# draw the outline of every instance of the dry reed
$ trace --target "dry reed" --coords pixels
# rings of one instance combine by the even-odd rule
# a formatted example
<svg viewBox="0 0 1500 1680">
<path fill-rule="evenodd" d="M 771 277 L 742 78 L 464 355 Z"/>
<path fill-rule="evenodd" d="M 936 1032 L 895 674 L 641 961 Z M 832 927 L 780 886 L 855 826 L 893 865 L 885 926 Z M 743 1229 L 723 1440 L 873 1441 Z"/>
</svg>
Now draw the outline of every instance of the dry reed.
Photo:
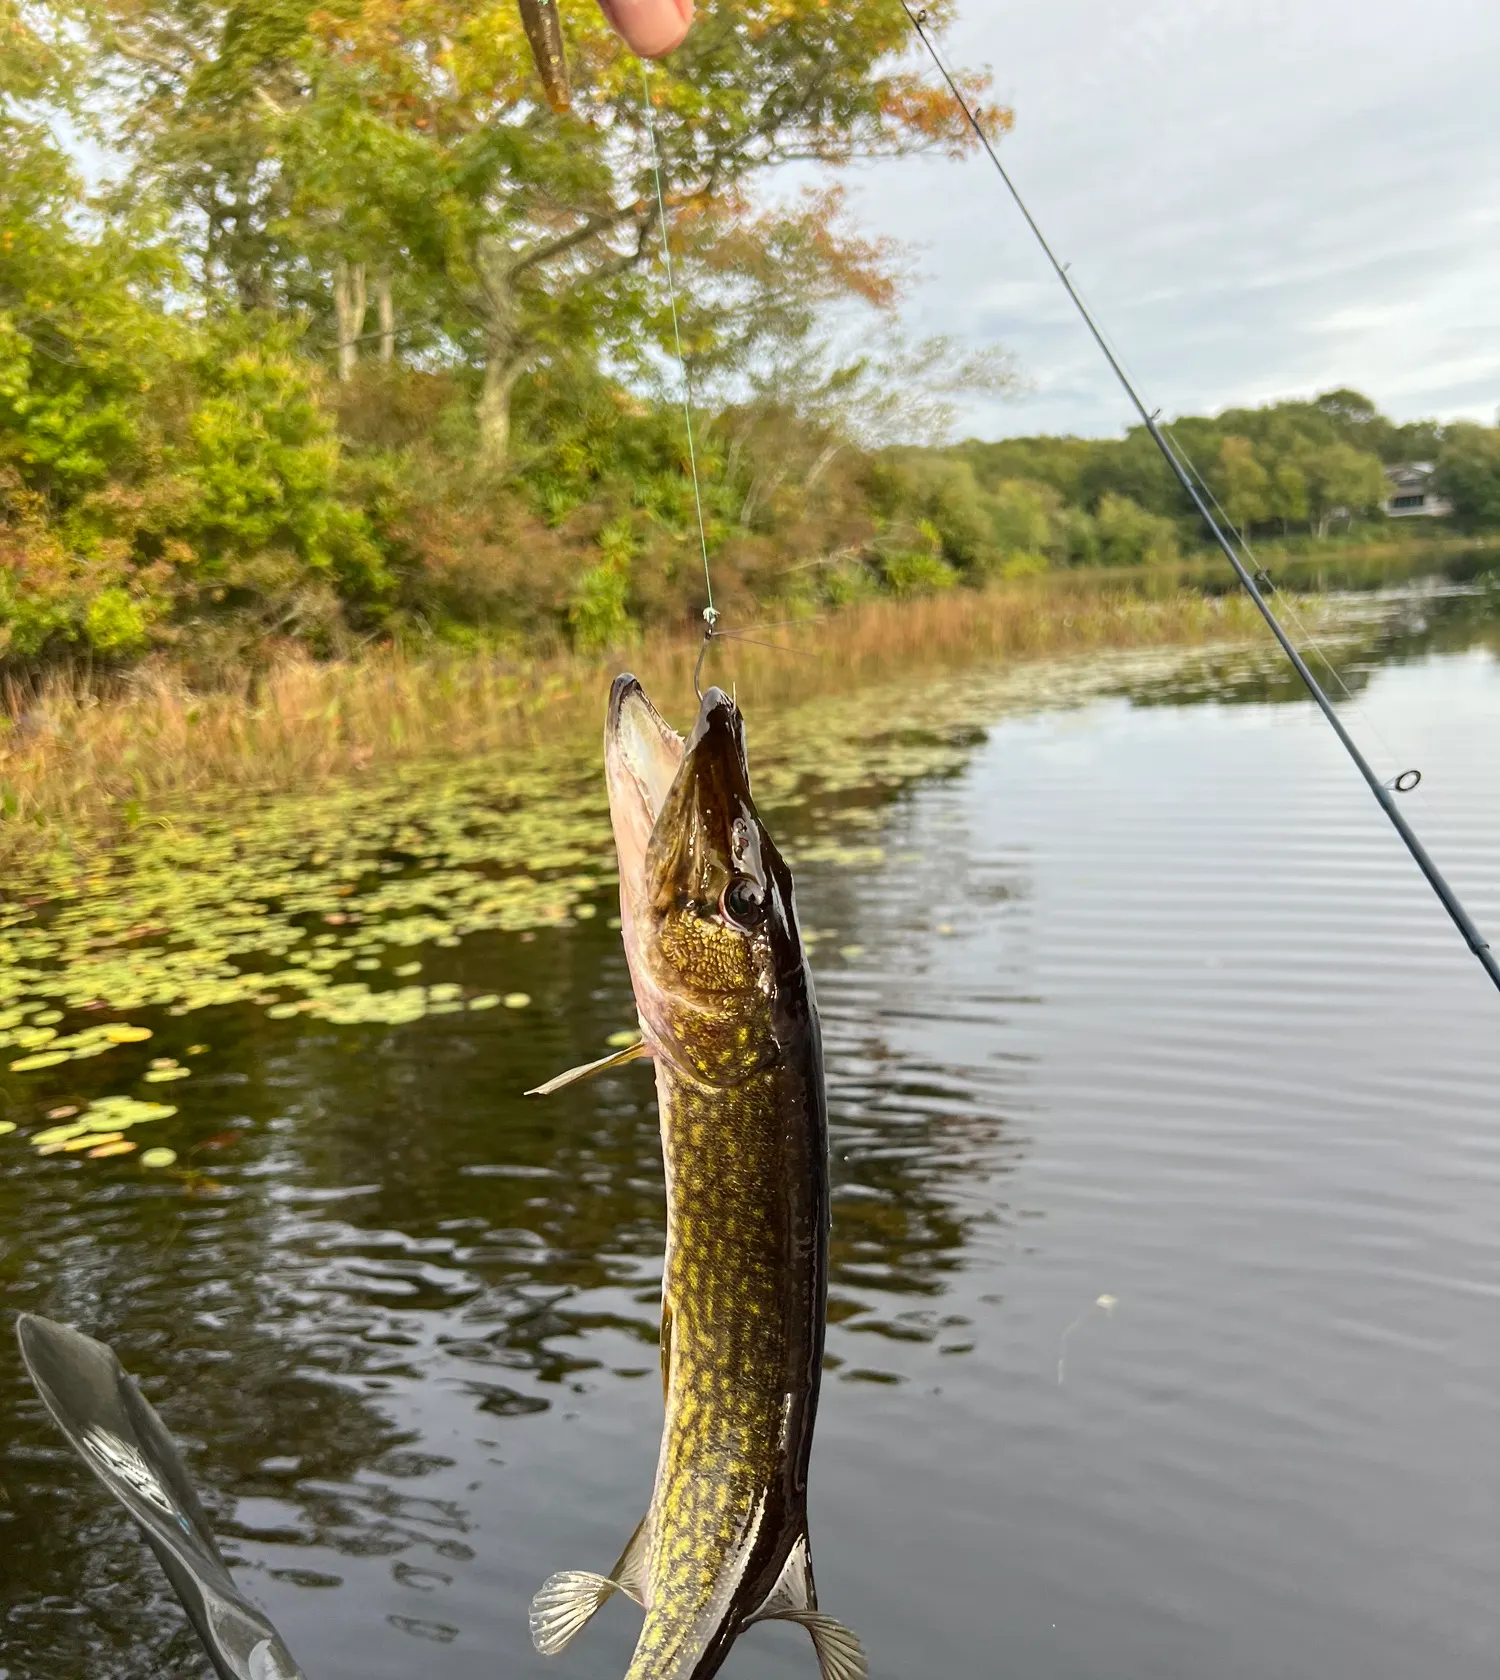
<svg viewBox="0 0 1500 1680">
<path fill-rule="evenodd" d="M 478 653 L 381 651 L 357 662 L 318 663 L 296 656 L 277 664 L 247 695 L 193 692 L 172 667 L 153 663 L 135 673 L 123 690 L 105 696 L 77 678 L 58 677 L 40 686 L 0 739 L 0 857 L 14 862 L 39 845 L 93 847 L 142 818 L 189 799 L 304 788 L 409 760 L 495 752 L 520 743 L 577 738 L 599 726 L 601 699 L 610 673 L 628 663 L 652 688 L 685 703 L 700 643 L 679 637 L 647 637 L 605 660 L 563 655 L 532 661 Z M 1124 580 L 1059 574 L 907 601 L 878 600 L 815 622 L 748 632 L 796 653 L 729 638 L 710 649 L 704 679 L 730 686 L 750 705 L 779 705 L 913 669 L 953 667 L 1068 651 L 1244 638 L 1254 622 L 1246 601 L 1183 591 L 1145 599 Z"/>
</svg>

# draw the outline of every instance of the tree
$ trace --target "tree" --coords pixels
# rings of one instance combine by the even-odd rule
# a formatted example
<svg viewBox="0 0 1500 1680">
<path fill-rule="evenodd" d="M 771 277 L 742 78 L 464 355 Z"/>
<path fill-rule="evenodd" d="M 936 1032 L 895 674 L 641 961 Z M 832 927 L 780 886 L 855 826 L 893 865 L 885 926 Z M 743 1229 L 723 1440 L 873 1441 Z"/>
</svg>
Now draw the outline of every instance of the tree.
<svg viewBox="0 0 1500 1680">
<path fill-rule="evenodd" d="M 513 0 L 482 6 L 439 0 L 417 7 L 358 0 L 316 13 L 302 0 L 221 9 L 190 0 L 108 0 L 110 60 L 142 76 L 130 128 L 142 150 L 140 178 L 162 192 L 195 231 L 205 289 L 224 283 L 242 307 L 283 309 L 319 295 L 329 301 L 343 272 L 341 343 L 359 317 L 354 264 L 397 269 L 427 312 L 427 343 L 481 370 L 478 414 L 483 452 L 493 466 L 507 460 L 513 391 L 526 370 L 586 354 L 642 374 L 670 335 L 657 254 L 658 206 L 641 69 L 590 7 L 569 15 L 575 110 L 559 118 L 542 102 Z M 795 244 L 822 269 L 823 289 L 868 297 L 888 264 L 807 203 L 778 207 L 757 202 L 756 183 L 783 163 L 834 165 L 934 148 L 961 154 L 974 140 L 952 101 L 897 61 L 910 42 L 902 13 L 849 0 L 754 0 L 705 15 L 669 67 L 649 74 L 649 100 L 682 299 L 685 351 L 703 369 L 754 354 L 744 321 L 777 322 L 778 273 L 740 260 L 747 250 Z M 1009 114 L 986 112 L 993 133 Z"/>
<path fill-rule="evenodd" d="M 1132 565 L 1166 563 L 1178 559 L 1178 539 L 1173 521 L 1149 511 L 1127 497 L 1107 493 L 1101 499 L 1095 518 L 1101 560 L 1106 565 Z"/>
<path fill-rule="evenodd" d="M 1218 455 L 1218 496 L 1232 524 L 1242 532 L 1248 532 L 1257 522 L 1270 516 L 1272 478 L 1256 458 L 1253 444 L 1244 436 L 1230 435 L 1221 440 Z"/>
<path fill-rule="evenodd" d="M 1466 530 L 1500 530 L 1500 429 L 1458 422 L 1449 427 L 1435 466 L 1434 488 L 1453 503 L 1454 519 Z"/>
<path fill-rule="evenodd" d="M 1306 454 L 1298 463 L 1307 481 L 1310 510 L 1319 536 L 1326 535 L 1331 520 L 1336 517 L 1350 517 L 1377 507 L 1387 494 L 1387 483 L 1379 458 L 1344 442 L 1334 442 Z"/>
<path fill-rule="evenodd" d="M 1282 460 L 1277 462 L 1272 472 L 1268 503 L 1269 514 L 1280 521 L 1284 533 L 1291 524 L 1301 524 L 1309 519 L 1309 496 L 1306 476 L 1294 462 Z"/>
</svg>

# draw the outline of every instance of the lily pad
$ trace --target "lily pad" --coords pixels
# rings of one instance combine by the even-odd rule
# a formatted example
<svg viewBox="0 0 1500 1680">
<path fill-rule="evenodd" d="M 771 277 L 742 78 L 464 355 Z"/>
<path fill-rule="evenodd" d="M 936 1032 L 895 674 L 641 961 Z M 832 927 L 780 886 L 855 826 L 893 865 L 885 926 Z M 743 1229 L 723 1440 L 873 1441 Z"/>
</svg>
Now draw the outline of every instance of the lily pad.
<svg viewBox="0 0 1500 1680">
<path fill-rule="evenodd" d="M 166 1147 L 154 1147 L 141 1152 L 140 1158 L 141 1166 L 154 1169 L 171 1167 L 178 1159 L 176 1151 Z"/>
<path fill-rule="evenodd" d="M 90 1132 L 92 1129 L 86 1122 L 80 1121 L 47 1129 L 32 1135 L 31 1142 L 37 1147 L 44 1150 L 53 1145 L 60 1147 L 70 1139 Z"/>
<path fill-rule="evenodd" d="M 133 1152 L 137 1146 L 127 1139 L 121 1138 L 102 1143 L 88 1152 L 87 1159 L 105 1159 Z"/>
</svg>

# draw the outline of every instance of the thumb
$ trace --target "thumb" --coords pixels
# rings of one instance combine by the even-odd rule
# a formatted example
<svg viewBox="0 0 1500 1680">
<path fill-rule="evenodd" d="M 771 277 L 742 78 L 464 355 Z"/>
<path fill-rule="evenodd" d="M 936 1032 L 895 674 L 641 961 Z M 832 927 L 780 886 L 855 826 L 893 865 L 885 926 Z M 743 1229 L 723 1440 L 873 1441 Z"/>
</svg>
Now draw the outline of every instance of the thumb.
<svg viewBox="0 0 1500 1680">
<path fill-rule="evenodd" d="M 680 45 L 687 34 L 694 17 L 693 0 L 599 0 L 599 5 L 606 19 L 633 51 L 644 57 L 662 57 Z"/>
</svg>

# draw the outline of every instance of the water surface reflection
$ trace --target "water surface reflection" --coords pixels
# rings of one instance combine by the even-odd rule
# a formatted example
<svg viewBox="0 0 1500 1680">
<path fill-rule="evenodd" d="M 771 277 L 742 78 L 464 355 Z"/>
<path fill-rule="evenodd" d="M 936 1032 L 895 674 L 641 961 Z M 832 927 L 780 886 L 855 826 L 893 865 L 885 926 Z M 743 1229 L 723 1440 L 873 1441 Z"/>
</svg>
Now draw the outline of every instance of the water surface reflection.
<svg viewBox="0 0 1500 1680">
<path fill-rule="evenodd" d="M 971 737 L 955 773 L 899 790 L 850 790 L 868 846 L 819 857 L 814 813 L 789 816 L 826 1023 L 834 1134 L 835 1232 L 830 1372 L 814 1470 L 813 1538 L 822 1595 L 865 1636 L 880 1674 L 1025 1672 L 1050 1677 L 1487 1675 L 1500 1651 L 1493 1571 L 1500 1478 L 1492 1453 L 1500 1260 L 1493 1108 L 1500 1044 L 1484 983 L 1307 708 L 1286 705 L 1251 672 L 1154 708 L 1140 692 L 1005 722 Z M 6 1304 L 69 1319 L 114 1342 L 184 1445 L 241 1575 L 314 1677 L 621 1675 L 635 1634 L 633 1612 L 615 1603 L 561 1663 L 529 1652 L 525 1602 L 550 1569 L 607 1565 L 645 1506 L 660 1421 L 655 1345 L 663 1192 L 650 1075 L 635 1069 L 538 1104 L 517 1093 L 597 1048 L 630 1019 L 628 978 L 603 905 L 598 916 L 532 936 L 479 935 L 427 956 L 435 978 L 533 997 L 529 1010 L 344 1027 L 232 1009 L 154 1022 L 164 1054 L 210 1042 L 190 1095 L 195 1187 L 17 1149 L 0 1152 L 0 1278 Z M 42 1421 L 6 1337 L 0 1346 L 0 1676 L 138 1679 L 205 1669 L 138 1544 Z M 1500 683 L 1491 631 L 1467 595 L 1367 653 L 1361 707 L 1429 772 L 1429 839 L 1486 922 L 1500 927 Z M 727 1673 L 809 1675 L 806 1639 L 780 1628 L 747 1636 Z"/>
</svg>

